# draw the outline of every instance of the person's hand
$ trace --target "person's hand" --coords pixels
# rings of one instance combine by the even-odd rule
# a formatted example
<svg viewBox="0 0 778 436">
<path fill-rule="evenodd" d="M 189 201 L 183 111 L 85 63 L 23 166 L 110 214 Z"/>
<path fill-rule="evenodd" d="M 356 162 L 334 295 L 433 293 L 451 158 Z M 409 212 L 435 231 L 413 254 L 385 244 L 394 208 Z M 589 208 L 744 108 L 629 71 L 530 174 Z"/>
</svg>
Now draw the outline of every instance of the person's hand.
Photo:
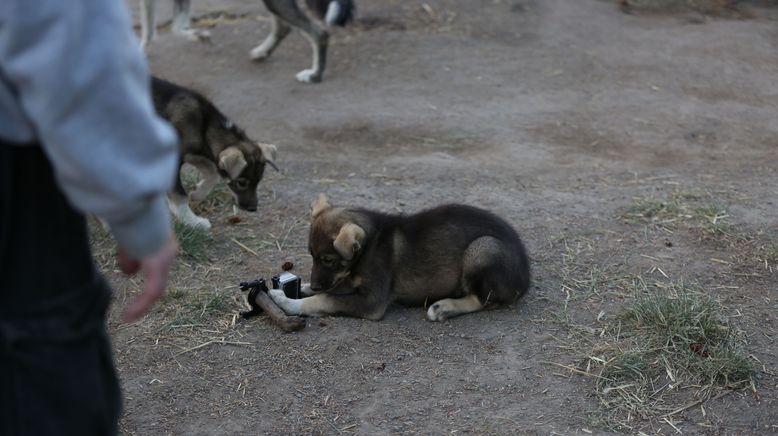
<svg viewBox="0 0 778 436">
<path fill-rule="evenodd" d="M 122 317 L 122 322 L 133 322 L 144 316 L 149 311 L 156 301 L 164 295 L 170 269 L 175 260 L 178 250 L 178 244 L 174 236 L 171 236 L 159 250 L 149 255 L 139 259 L 132 259 L 120 246 L 117 253 L 118 263 L 122 271 L 127 274 L 133 274 L 139 271 L 143 274 L 144 282 L 143 292 L 123 310 Z"/>
</svg>

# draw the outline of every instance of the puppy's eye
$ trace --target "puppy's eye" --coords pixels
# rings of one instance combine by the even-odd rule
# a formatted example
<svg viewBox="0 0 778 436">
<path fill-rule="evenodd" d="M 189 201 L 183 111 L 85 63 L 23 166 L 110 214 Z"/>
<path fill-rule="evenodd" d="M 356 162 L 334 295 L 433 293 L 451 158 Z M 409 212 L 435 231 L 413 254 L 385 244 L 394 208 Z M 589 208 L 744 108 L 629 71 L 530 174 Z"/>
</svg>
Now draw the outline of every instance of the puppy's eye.
<svg viewBox="0 0 778 436">
<path fill-rule="evenodd" d="M 249 186 L 249 182 L 247 179 L 243 178 L 239 178 L 234 181 L 236 187 L 240 190 L 246 190 Z"/>
<path fill-rule="evenodd" d="M 330 255 L 326 255 L 321 257 L 321 261 L 325 266 L 330 267 L 334 266 L 336 264 L 337 260 L 336 256 Z"/>
</svg>

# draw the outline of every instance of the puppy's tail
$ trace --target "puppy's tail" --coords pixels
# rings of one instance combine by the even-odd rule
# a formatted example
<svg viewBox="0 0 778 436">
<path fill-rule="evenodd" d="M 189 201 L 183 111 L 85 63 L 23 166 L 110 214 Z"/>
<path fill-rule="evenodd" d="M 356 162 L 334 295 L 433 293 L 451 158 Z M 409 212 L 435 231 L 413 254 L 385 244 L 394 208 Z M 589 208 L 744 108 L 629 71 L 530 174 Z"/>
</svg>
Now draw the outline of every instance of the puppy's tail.
<svg viewBox="0 0 778 436">
<path fill-rule="evenodd" d="M 308 7 L 321 19 L 330 27 L 335 26 L 344 26 L 354 19 L 355 5 L 353 0 L 306 0 Z"/>
</svg>

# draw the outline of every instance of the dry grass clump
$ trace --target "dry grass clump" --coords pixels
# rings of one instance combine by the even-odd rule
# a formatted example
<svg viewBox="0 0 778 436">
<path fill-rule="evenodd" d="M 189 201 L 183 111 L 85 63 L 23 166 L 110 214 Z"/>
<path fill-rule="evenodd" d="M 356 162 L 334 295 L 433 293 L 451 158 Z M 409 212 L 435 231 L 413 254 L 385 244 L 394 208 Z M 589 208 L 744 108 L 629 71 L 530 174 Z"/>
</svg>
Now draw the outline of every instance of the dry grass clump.
<svg viewBox="0 0 778 436">
<path fill-rule="evenodd" d="M 730 236 L 734 230 L 728 220 L 729 216 L 725 207 L 714 201 L 709 195 L 702 193 L 678 191 L 670 194 L 663 198 L 649 197 L 639 197 L 634 199 L 633 203 L 622 216 L 629 223 L 641 223 L 655 227 L 670 233 L 680 225 L 687 225 L 700 230 L 707 236 Z"/>
<path fill-rule="evenodd" d="M 595 344 L 587 357 L 587 373 L 595 374 L 597 395 L 605 412 L 604 423 L 616 430 L 633 429 L 642 419 L 670 417 L 702 403 L 717 393 L 748 386 L 753 369 L 752 363 L 742 349 L 741 335 L 731 326 L 720 305 L 714 298 L 699 290 L 677 283 L 646 286 L 638 281 L 638 297 L 625 311 L 623 315 L 602 331 L 601 340 Z"/>
</svg>

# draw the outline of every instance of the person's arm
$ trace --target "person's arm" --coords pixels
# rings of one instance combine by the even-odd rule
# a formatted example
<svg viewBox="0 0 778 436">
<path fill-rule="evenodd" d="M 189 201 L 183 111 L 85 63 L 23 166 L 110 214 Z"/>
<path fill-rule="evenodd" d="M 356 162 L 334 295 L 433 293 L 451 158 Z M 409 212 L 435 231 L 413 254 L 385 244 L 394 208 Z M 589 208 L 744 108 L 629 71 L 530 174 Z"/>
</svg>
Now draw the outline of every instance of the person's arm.
<svg viewBox="0 0 778 436">
<path fill-rule="evenodd" d="M 58 183 L 73 206 L 82 212 L 98 215 L 107 221 L 120 247 L 132 258 L 140 258 L 159 251 L 171 238 L 171 226 L 165 196 L 173 184 L 178 162 L 175 133 L 166 123 L 156 116 L 151 102 L 149 72 L 132 31 L 124 1 L 2 0 L 0 7 L 0 66 L 3 75 L 14 87 L 23 110 L 34 129 L 55 171 Z M 45 205 L 41 205 L 41 213 L 45 213 Z"/>
</svg>

